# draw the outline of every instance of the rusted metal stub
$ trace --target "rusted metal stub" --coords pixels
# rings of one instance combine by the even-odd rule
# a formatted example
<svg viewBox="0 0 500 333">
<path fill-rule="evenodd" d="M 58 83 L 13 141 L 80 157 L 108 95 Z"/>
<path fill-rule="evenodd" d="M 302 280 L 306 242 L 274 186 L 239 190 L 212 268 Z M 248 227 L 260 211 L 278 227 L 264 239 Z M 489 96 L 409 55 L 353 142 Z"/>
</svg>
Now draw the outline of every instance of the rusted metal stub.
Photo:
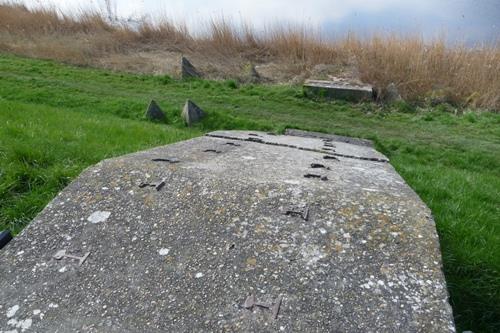
<svg viewBox="0 0 500 333">
<path fill-rule="evenodd" d="M 53 256 L 54 259 L 59 260 L 64 259 L 62 258 L 67 258 L 71 259 L 78 260 L 80 266 L 86 261 L 90 254 L 90 252 L 86 252 L 82 257 L 69 254 L 66 253 L 66 250 L 63 249 L 56 252 Z"/>
<path fill-rule="evenodd" d="M 154 188 L 158 191 L 160 191 L 166 184 L 166 179 L 162 179 L 161 181 L 154 183 L 147 183 L 143 182 L 139 184 L 139 188 L 153 187 Z"/>
<path fill-rule="evenodd" d="M 168 158 L 153 158 L 152 161 L 155 162 L 164 162 L 172 164 L 175 164 L 180 162 L 180 160 L 176 158 L 170 157 Z"/>
</svg>

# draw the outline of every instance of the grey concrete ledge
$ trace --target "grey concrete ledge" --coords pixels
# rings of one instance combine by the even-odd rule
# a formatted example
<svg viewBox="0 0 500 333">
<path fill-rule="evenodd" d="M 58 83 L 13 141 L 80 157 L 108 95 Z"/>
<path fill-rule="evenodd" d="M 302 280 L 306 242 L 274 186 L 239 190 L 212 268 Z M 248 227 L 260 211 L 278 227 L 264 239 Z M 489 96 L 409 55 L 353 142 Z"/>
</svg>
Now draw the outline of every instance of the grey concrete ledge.
<svg viewBox="0 0 500 333">
<path fill-rule="evenodd" d="M 430 211 L 389 164 L 344 157 L 324 158 L 332 154 L 258 142 L 271 139 L 261 132 L 223 132 L 224 136 L 240 139 L 205 136 L 104 161 L 86 170 L 51 202 L 26 229 L 0 252 L 0 331 L 49 332 L 345 332 L 455 332 L 453 318 L 441 265 L 439 241 Z M 277 135 L 273 142 L 283 144 L 292 141 L 294 146 L 314 149 L 326 143 L 321 139 Z M 364 156 L 380 156 L 372 148 L 328 141 L 341 150 Z M 257 141 L 240 140 L 251 136 Z"/>
<path fill-rule="evenodd" d="M 364 140 L 330 135 L 330 136 L 319 137 L 312 132 L 294 131 L 289 131 L 297 135 L 278 135 L 262 132 L 258 134 L 254 131 L 216 131 L 207 134 L 207 136 L 260 143 L 265 144 L 292 148 L 322 153 L 334 156 L 345 157 L 377 162 L 390 162 L 387 158 L 372 147 Z"/>
<path fill-rule="evenodd" d="M 330 99 L 340 99 L 353 102 L 370 101 L 374 99 L 374 92 L 372 86 L 364 84 L 359 84 L 352 82 L 334 81 L 312 80 L 307 80 L 304 84 L 303 88 L 306 94 L 306 95 L 320 97 Z"/>
</svg>

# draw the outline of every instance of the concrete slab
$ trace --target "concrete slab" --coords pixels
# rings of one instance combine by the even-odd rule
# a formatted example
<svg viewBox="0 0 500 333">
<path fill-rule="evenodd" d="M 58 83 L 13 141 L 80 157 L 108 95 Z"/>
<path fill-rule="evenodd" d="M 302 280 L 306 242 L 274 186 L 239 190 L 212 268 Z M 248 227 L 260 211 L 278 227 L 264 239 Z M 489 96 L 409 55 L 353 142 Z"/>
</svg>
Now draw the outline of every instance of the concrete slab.
<svg viewBox="0 0 500 333">
<path fill-rule="evenodd" d="M 357 332 L 455 332 L 442 270 L 438 239 L 430 211 L 388 163 L 338 156 L 334 159 L 324 159 L 325 153 L 316 151 L 323 143 L 322 139 L 278 137 L 271 141 L 265 133 L 253 132 L 257 137 L 274 144 L 247 140 L 241 132 L 217 132 L 204 137 L 104 161 L 88 169 L 55 198 L 26 229 L 0 252 L 0 330 L 24 329 L 39 332 L 210 332 L 214 331 Z M 358 146 L 344 148 L 360 155 Z M 282 146 L 292 140 L 295 147 Z"/>
<path fill-rule="evenodd" d="M 330 99 L 340 99 L 355 102 L 366 101 L 373 100 L 374 95 L 372 86 L 364 84 L 357 84 L 352 82 L 338 81 L 308 80 L 304 84 L 304 90 L 307 95 L 316 97 L 320 97 Z"/>
</svg>

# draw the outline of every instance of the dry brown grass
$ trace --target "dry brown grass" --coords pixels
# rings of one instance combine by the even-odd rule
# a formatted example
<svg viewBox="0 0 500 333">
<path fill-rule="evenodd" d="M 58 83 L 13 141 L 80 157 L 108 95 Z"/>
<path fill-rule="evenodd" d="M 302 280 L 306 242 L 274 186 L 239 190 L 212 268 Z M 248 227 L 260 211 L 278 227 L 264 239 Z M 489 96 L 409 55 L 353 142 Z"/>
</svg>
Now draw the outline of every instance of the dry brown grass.
<svg viewBox="0 0 500 333">
<path fill-rule="evenodd" d="M 194 36 L 185 25 L 165 20 L 159 23 L 141 22 L 138 28 L 133 29 L 125 25 L 110 24 L 100 12 L 87 12 L 74 16 L 63 15 L 52 9 L 28 9 L 22 5 L 4 4 L 0 6 L 0 51 L 36 57 L 48 58 L 75 64 L 109 67 L 115 69 L 157 73 L 173 67 L 163 57 L 172 59 L 172 54 L 187 54 L 199 63 L 200 67 L 211 77 L 241 77 L 241 71 L 249 63 L 260 64 L 260 70 L 275 81 L 288 81 L 294 78 L 303 79 L 317 74 L 318 65 L 329 65 L 327 74 L 350 75 L 381 88 L 392 82 L 396 83 L 404 97 L 409 100 L 416 101 L 432 98 L 450 102 L 463 106 L 472 106 L 500 110 L 500 49 L 498 45 L 471 49 L 462 46 L 448 47 L 443 41 L 425 42 L 419 37 L 375 36 L 367 41 L 350 36 L 341 40 L 331 41 L 323 40 L 320 34 L 305 27 L 295 26 L 274 26 L 259 34 L 249 25 L 239 26 L 224 19 L 212 20 L 207 23 L 206 34 Z M 127 63 L 127 59 L 132 62 L 142 58 L 145 65 L 141 66 L 137 63 Z"/>
</svg>

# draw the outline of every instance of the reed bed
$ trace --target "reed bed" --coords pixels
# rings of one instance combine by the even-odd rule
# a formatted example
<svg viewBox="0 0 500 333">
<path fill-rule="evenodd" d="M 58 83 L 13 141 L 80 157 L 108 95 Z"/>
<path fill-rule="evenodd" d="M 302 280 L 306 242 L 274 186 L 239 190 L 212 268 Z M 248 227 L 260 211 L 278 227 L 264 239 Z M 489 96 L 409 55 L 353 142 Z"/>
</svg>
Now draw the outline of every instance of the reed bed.
<svg viewBox="0 0 500 333">
<path fill-rule="evenodd" d="M 219 70 L 226 64 L 228 69 L 242 68 L 248 64 L 281 64 L 280 71 L 290 71 L 290 76 L 309 77 L 317 65 L 328 65 L 349 69 L 356 77 L 381 89 L 392 83 L 396 84 L 404 98 L 417 103 L 431 100 L 450 103 L 462 107 L 470 107 L 500 111 L 500 45 L 488 45 L 471 48 L 461 45 L 449 46 L 443 40 L 425 41 L 420 37 L 376 35 L 368 39 L 350 35 L 333 40 L 323 39 L 321 33 L 305 26 L 287 25 L 277 25 L 258 31 L 248 24 L 236 24 L 224 18 L 208 20 L 204 33 L 194 33 L 184 24 L 165 19 L 156 22 L 140 21 L 134 27 L 109 20 L 109 15 L 96 11 L 81 12 L 75 15 L 62 14 L 53 8 L 29 9 L 22 4 L 5 3 L 0 5 L 0 51 L 33 57 L 52 59 L 79 65 L 101 66 L 103 58 L 116 57 L 127 63 L 126 56 L 140 52 L 171 52 L 187 54 L 211 64 L 219 64 Z M 133 71 L 149 72 L 153 69 L 135 64 Z M 136 58 L 130 57 L 130 63 Z"/>
</svg>

